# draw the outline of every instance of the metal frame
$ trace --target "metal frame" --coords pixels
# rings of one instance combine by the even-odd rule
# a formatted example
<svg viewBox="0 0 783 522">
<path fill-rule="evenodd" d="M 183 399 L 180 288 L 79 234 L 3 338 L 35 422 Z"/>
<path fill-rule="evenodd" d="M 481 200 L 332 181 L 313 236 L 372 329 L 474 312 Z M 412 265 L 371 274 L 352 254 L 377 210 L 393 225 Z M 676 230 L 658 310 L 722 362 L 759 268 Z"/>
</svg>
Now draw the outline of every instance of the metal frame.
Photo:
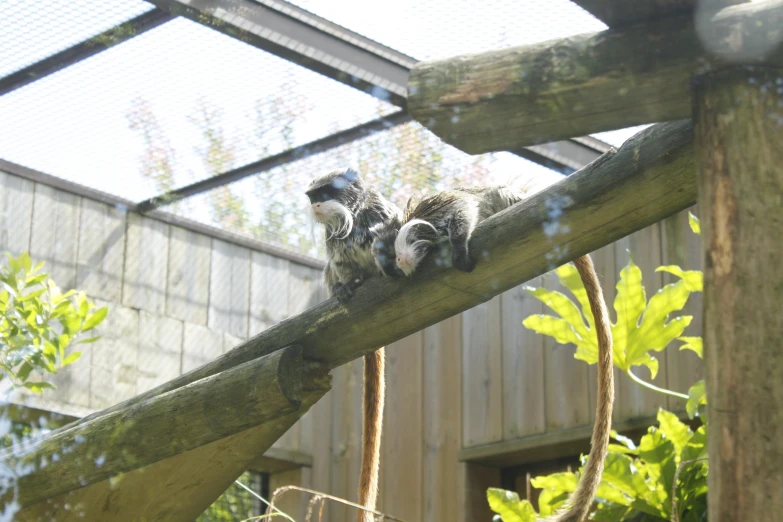
<svg viewBox="0 0 783 522">
<path fill-rule="evenodd" d="M 148 0 L 153 4 L 171 13 L 185 17 L 256 47 L 367 93 L 382 100 L 404 108 L 406 103 L 409 70 L 416 63 L 415 59 L 286 2 L 275 0 Z"/>
<path fill-rule="evenodd" d="M 121 43 L 172 20 L 174 16 L 165 11 L 156 8 L 151 10 L 95 36 L 28 66 L 0 79 L 0 96 L 7 94 L 65 68 L 102 52 L 114 45 Z M 105 45 L 106 40 L 111 45 Z"/>
<path fill-rule="evenodd" d="M 404 109 L 407 104 L 407 83 L 410 70 L 417 60 L 282 0 L 147 0 L 158 7 L 100 35 L 114 38 L 114 42 L 119 43 L 160 25 L 178 16 L 182 16 L 347 85 Z M 412 121 L 404 110 L 291 149 L 144 201 L 133 208 L 140 212 L 146 212 L 303 158 L 329 150 L 352 141 Z M 611 147 L 589 136 L 533 146 L 510 152 L 567 175 L 588 164 Z M 0 96 L 106 49 L 92 38 L 0 80 Z M 116 31 L 131 23 L 135 31 Z"/>
</svg>

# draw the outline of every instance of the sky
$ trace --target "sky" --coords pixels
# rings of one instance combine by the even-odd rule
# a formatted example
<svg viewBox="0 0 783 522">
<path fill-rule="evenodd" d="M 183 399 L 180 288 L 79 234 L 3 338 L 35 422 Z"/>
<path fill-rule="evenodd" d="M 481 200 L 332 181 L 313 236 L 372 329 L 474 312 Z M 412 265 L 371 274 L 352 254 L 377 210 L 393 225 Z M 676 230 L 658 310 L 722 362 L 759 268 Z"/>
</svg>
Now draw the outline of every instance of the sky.
<svg viewBox="0 0 783 522">
<path fill-rule="evenodd" d="M 292 125 L 289 143 L 295 146 L 398 110 L 389 104 L 186 19 L 175 20 L 0 98 L 0 157 L 63 178 L 139 202 L 159 192 L 152 181 L 141 177 L 141 158 L 145 149 L 139 134 L 129 128 L 128 112 L 139 99 L 148 102 L 174 151 L 175 183 L 179 186 L 210 176 L 195 148 L 202 142 L 200 131 L 192 119 L 202 105 L 218 111 L 228 139 L 236 148 L 236 167 L 287 148 L 278 124 L 268 120 L 280 116 L 273 109 L 295 107 L 299 112 Z M 568 0 L 501 0 L 487 3 L 464 0 L 400 0 L 382 3 L 363 0 L 295 0 L 295 4 L 417 59 L 431 59 L 531 43 L 605 29 L 603 24 Z M 142 13 L 153 7 L 142 0 L 0 0 L 0 77 Z M 497 180 L 522 175 L 548 183 L 559 178 L 554 172 L 509 154 L 495 154 L 491 166 Z M 598 138 L 617 146 L 638 129 L 599 134 Z M 269 130 L 263 137 L 256 136 L 258 107 Z M 449 155 L 469 161 L 470 157 L 450 148 Z M 205 220 L 204 209 L 194 211 L 197 219 Z"/>
</svg>

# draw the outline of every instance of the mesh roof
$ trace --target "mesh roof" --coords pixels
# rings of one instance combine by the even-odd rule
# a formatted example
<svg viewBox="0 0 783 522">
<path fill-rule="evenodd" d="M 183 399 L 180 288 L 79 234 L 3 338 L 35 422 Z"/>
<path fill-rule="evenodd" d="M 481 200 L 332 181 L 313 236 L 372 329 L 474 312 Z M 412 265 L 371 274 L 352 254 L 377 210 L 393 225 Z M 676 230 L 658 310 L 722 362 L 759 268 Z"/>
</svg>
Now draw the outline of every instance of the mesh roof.
<svg viewBox="0 0 783 522">
<path fill-rule="evenodd" d="M 142 0 L 116 0 L 112 1 L 98 0 L 3 0 L 2 5 L 2 15 L 0 19 L 0 78 L 73 45 L 93 37 L 107 30 L 147 11 L 151 10 L 154 6 Z"/>
<path fill-rule="evenodd" d="M 0 158 L 135 201 L 142 200 L 221 173 L 398 110 L 390 104 L 189 20 L 178 18 L 0 98 Z M 180 215 L 312 255 L 319 255 L 307 217 L 304 187 L 313 176 L 331 168 L 352 166 L 401 205 L 413 193 L 429 193 L 456 184 L 507 182 L 545 186 L 560 175 L 509 153 L 469 156 L 449 146 L 416 123 L 409 123 L 321 154 L 282 166 L 164 208 Z M 355 0 L 294 0 L 297 5 L 420 60 L 533 43 L 606 28 L 601 22 L 568 0 L 505 0 L 484 4 L 459 0 L 402 1 L 384 7 Z M 0 77 L 144 13 L 154 6 L 141 0 L 47 0 L 34 4 L 14 0 L 0 27 Z M 634 132 L 623 130 L 596 136 L 616 145 Z"/>
<path fill-rule="evenodd" d="M 561 174 L 509 153 L 500 153 L 470 156 L 444 143 L 419 124 L 412 122 L 393 129 L 269 171 L 182 201 L 164 208 L 185 217 L 233 231 L 250 235 L 267 242 L 315 256 L 324 254 L 318 244 L 323 233 L 310 219 L 304 190 L 315 174 L 350 165 L 357 169 L 364 178 L 401 207 L 412 194 L 422 195 L 445 189 L 456 184 L 476 185 L 481 184 L 506 183 L 516 187 L 537 189 L 562 178 Z"/>
<path fill-rule="evenodd" d="M 398 109 L 368 95 L 186 19 L 177 19 L 1 98 L 0 153 L 5 159 L 139 202 L 161 192 L 205 178 Z"/>
<path fill-rule="evenodd" d="M 471 0 L 403 0 L 381 4 L 364 0 L 291 0 L 297 5 L 329 20 L 420 60 L 428 60 L 540 42 L 605 29 L 606 25 L 569 0 L 500 0 L 489 2 L 479 2 Z"/>
</svg>

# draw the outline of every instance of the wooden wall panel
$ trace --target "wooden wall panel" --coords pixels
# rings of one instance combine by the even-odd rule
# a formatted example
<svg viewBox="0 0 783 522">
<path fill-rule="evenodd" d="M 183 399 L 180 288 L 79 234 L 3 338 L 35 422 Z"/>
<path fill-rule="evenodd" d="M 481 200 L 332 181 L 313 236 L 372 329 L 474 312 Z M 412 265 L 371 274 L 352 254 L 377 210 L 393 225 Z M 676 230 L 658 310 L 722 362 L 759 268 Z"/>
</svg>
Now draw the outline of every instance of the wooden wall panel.
<svg viewBox="0 0 783 522">
<path fill-rule="evenodd" d="M 389 346 L 386 352 L 386 372 L 387 378 L 386 405 L 384 417 L 384 435 L 382 441 L 383 462 L 381 487 L 383 491 L 383 501 L 381 505 L 383 511 L 405 520 L 420 520 L 422 511 L 422 471 L 423 443 L 422 432 L 423 428 L 422 411 L 422 364 L 423 336 L 422 332 L 417 332 Z"/>
<path fill-rule="evenodd" d="M 166 315 L 192 324 L 207 325 L 210 285 L 211 248 L 212 240 L 208 236 L 176 227 L 171 227 L 168 266 L 168 278 L 166 294 Z"/>
<path fill-rule="evenodd" d="M 213 360 L 223 353 L 223 337 L 222 333 L 214 331 L 204 326 L 185 323 L 184 327 L 182 353 L 182 373 L 185 373 Z"/>
<path fill-rule="evenodd" d="M 498 296 L 489 301 L 464 312 L 462 316 L 462 364 L 463 446 L 472 446 L 500 441 L 503 435 L 502 406 L 502 363 L 501 314 L 500 297 Z"/>
<path fill-rule="evenodd" d="M 655 269 L 661 265 L 661 237 L 659 223 L 628 236 L 615 243 L 616 269 L 617 275 L 628 264 L 629 256 L 633 256 L 634 263 L 641 269 L 646 295 L 648 301 L 662 286 L 662 278 L 660 273 L 656 273 Z M 617 412 L 619 418 L 626 419 L 641 416 L 655 416 L 659 407 L 666 407 L 667 401 L 666 396 L 641 387 L 624 374 L 617 381 Z M 659 360 L 659 370 L 655 380 L 651 380 L 651 375 L 647 367 L 634 367 L 632 370 L 637 377 L 662 387 L 667 387 L 666 351 L 651 354 Z"/>
<path fill-rule="evenodd" d="M 537 334 L 523 326 L 522 321 L 531 315 L 544 313 L 544 305 L 524 290 L 524 286 L 542 287 L 542 278 L 536 279 L 506 292 L 501 297 L 502 309 L 503 355 L 502 372 L 503 394 L 503 439 L 511 439 L 546 431 L 545 401 L 544 394 L 544 336 Z"/>
<path fill-rule="evenodd" d="M 34 196 L 32 230 L 30 241 L 30 255 L 35 262 L 43 261 L 46 263 L 44 269 L 63 291 L 74 288 L 76 281 L 76 269 L 80 206 L 80 197 L 37 183 Z"/>
<path fill-rule="evenodd" d="M 566 429 L 588 424 L 590 418 L 589 407 L 588 388 L 589 370 L 585 362 L 574 359 L 575 345 L 558 345 L 553 339 L 547 335 L 544 339 L 545 351 L 545 387 L 546 421 L 547 431 L 553 431 Z M 560 285 L 555 272 L 550 272 L 542 276 L 544 287 L 551 290 L 566 291 Z M 545 307 L 545 313 L 550 313 L 549 309 Z"/>
<path fill-rule="evenodd" d="M 158 316 L 145 311 L 139 311 L 139 346 L 136 363 L 137 369 L 137 379 L 136 383 L 137 393 L 142 393 L 168 381 L 182 374 L 182 351 L 184 328 L 184 323 L 176 319 Z"/>
<path fill-rule="evenodd" d="M 169 235 L 169 225 L 132 213 L 128 217 L 127 241 L 123 281 L 123 295 L 122 302 L 125 306 L 144 310 L 160 315 L 164 315 L 166 294 Z"/>
<path fill-rule="evenodd" d="M 421 522 L 457 521 L 460 511 L 459 504 L 455 500 L 459 495 L 459 470 L 458 454 L 461 449 L 461 369 L 462 333 L 461 316 L 458 315 L 428 328 L 423 332 L 424 340 L 422 397 L 423 409 L 423 438 L 422 509 Z"/>
<path fill-rule="evenodd" d="M 32 219 L 34 190 L 34 183 L 30 181 L 0 171 L 0 252 L 9 252 L 16 256 L 29 250 Z"/>
<path fill-rule="evenodd" d="M 251 258 L 251 282 L 249 335 L 254 335 L 267 329 L 288 316 L 288 281 L 290 277 L 290 261 L 259 252 L 253 252 Z"/>
<path fill-rule="evenodd" d="M 684 270 L 703 270 L 702 253 L 699 235 L 692 232 L 688 223 L 688 211 L 684 211 L 661 222 L 663 236 L 662 265 L 676 264 Z M 703 361 L 691 351 L 676 351 L 670 346 L 667 357 L 668 387 L 672 390 L 687 394 L 688 389 L 704 375 Z M 684 336 L 701 336 L 703 320 L 702 309 L 702 292 L 690 294 L 688 302 L 680 315 L 690 315 L 693 319 L 684 332 Z M 673 397 L 668 397 L 668 407 L 672 410 L 684 410 L 686 401 Z M 665 284 L 676 282 L 679 279 L 672 275 L 664 273 L 663 278 Z M 694 206 L 689 210 L 698 217 L 698 209 Z M 674 346 L 679 346 L 681 342 L 675 341 Z"/>
<path fill-rule="evenodd" d="M 210 295 L 208 319 L 208 325 L 210 329 L 230 333 L 238 337 L 246 338 L 248 334 L 249 302 L 250 292 L 250 249 L 218 240 L 212 240 L 212 257 L 210 273 Z"/>
<path fill-rule="evenodd" d="M 82 198 L 78 239 L 77 278 L 76 287 L 91 296 L 110 301 L 120 302 L 122 290 L 122 277 L 125 249 L 127 212 L 105 204 Z"/>
<path fill-rule="evenodd" d="M 137 365 L 139 322 L 139 311 L 122 306 L 109 304 L 110 309 L 106 319 L 95 330 L 96 334 L 102 336 L 101 340 L 93 345 L 91 351 L 90 407 L 99 410 L 136 395 Z"/>
</svg>

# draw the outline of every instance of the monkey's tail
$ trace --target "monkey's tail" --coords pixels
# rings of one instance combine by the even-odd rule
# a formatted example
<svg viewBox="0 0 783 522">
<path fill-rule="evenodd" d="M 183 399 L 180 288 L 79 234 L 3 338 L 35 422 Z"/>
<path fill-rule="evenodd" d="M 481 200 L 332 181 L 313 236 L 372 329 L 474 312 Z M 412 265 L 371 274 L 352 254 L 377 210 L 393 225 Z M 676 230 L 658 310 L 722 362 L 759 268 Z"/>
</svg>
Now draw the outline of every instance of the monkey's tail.
<svg viewBox="0 0 783 522">
<path fill-rule="evenodd" d="M 384 347 L 364 357 L 363 427 L 362 440 L 362 457 L 359 487 L 359 504 L 369 509 L 375 509 L 378 495 L 379 469 L 383 413 L 385 396 Z M 372 514 L 361 510 L 358 515 L 358 522 L 373 522 L 374 518 Z"/>
<path fill-rule="evenodd" d="M 580 481 L 575 491 L 568 500 L 564 509 L 546 520 L 548 522 L 582 522 L 586 520 L 600 483 L 609 444 L 614 396 L 613 369 L 612 354 L 613 354 L 611 328 L 607 309 L 600 284 L 596 275 L 592 261 L 588 254 L 575 259 L 574 263 L 584 284 L 595 321 L 595 327 L 598 340 L 598 392 L 596 414 L 591 450 Z"/>
</svg>

